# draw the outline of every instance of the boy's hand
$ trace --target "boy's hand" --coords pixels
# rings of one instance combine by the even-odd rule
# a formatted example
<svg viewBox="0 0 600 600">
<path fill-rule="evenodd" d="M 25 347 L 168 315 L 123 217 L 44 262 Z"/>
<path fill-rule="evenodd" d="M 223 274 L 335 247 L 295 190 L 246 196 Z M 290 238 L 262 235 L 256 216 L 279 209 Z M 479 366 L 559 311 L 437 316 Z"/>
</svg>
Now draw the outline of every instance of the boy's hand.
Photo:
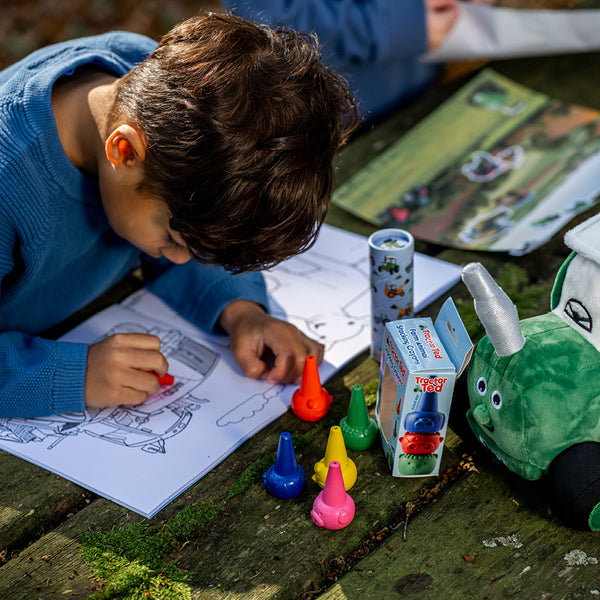
<svg viewBox="0 0 600 600">
<path fill-rule="evenodd" d="M 433 50 L 440 45 L 454 24 L 459 14 L 459 5 L 457 0 L 425 0 L 427 33 L 429 50 Z"/>
<path fill-rule="evenodd" d="M 139 405 L 150 395 L 157 393 L 160 387 L 156 376 L 146 371 L 153 371 L 159 375 L 163 375 L 167 372 L 168 364 L 165 358 L 160 352 L 160 339 L 152 335 L 137 333 L 118 333 L 89 346 L 85 384 L 85 403 L 87 407 L 104 407 L 125 404 Z"/>
<path fill-rule="evenodd" d="M 231 302 L 223 311 L 219 320 L 221 327 L 229 334 L 231 347 L 234 356 L 246 376 L 252 378 L 264 378 L 270 383 L 294 383 L 302 376 L 306 355 L 315 355 L 319 364 L 323 360 L 324 346 L 318 342 L 307 337 L 294 326 L 269 315 L 256 303 L 245 300 Z M 272 360 L 267 359 L 270 354 Z"/>
</svg>

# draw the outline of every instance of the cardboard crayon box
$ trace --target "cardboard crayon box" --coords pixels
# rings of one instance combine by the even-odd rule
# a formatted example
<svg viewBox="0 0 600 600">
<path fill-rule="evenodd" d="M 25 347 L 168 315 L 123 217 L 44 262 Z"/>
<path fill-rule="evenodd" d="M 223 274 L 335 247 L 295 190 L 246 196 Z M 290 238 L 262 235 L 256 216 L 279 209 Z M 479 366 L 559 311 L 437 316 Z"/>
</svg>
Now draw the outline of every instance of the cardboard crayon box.
<svg viewBox="0 0 600 600">
<path fill-rule="evenodd" d="M 376 415 L 384 451 L 393 475 L 400 477 L 413 477 L 438 474 L 441 460 L 455 382 L 469 361 L 473 346 L 451 298 L 442 306 L 435 323 L 429 317 L 404 319 L 387 323 L 383 341 L 376 409 Z"/>
</svg>

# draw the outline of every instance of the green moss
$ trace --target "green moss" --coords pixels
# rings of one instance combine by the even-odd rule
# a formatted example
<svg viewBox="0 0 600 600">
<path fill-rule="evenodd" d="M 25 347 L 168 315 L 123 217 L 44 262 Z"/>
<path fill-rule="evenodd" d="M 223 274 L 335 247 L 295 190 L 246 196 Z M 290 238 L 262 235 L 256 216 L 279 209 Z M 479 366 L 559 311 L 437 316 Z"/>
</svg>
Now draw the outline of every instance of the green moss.
<svg viewBox="0 0 600 600">
<path fill-rule="evenodd" d="M 246 469 L 235 483 L 231 487 L 226 497 L 227 501 L 246 489 L 255 481 L 261 477 L 263 472 L 271 465 L 275 462 L 276 454 L 271 454 L 264 457 Z"/>
<path fill-rule="evenodd" d="M 163 573 L 156 572 L 136 560 L 129 560 L 112 552 L 103 552 L 92 546 L 83 546 L 83 555 L 98 577 L 106 581 L 106 585 L 96 594 L 92 597 L 98 600 L 110 599 L 135 600 L 143 599 L 154 600 L 191 600 L 191 591 L 185 583 L 170 578 Z"/>
<path fill-rule="evenodd" d="M 91 597 L 97 600 L 109 599 L 130 600 L 157 599 L 164 600 L 186 600 L 191 598 L 190 588 L 185 584 L 185 575 L 177 566 L 172 556 L 185 541 L 197 538 L 207 524 L 222 512 L 227 502 L 261 479 L 263 472 L 275 462 L 276 454 L 272 453 L 250 465 L 230 488 L 223 501 L 219 502 L 206 501 L 185 507 L 170 520 L 156 524 L 149 521 L 129 524 L 103 532 L 89 530 L 81 536 L 80 543 L 84 560 L 89 564 L 98 578 L 107 582 L 102 591 Z M 316 434 L 323 429 L 319 422 L 306 433 L 293 436 L 295 448 L 300 449 L 312 442 Z"/>
<path fill-rule="evenodd" d="M 374 406 L 376 404 L 378 384 L 378 377 L 365 385 L 363 388 L 364 395 L 367 406 L 368 407 Z"/>
<path fill-rule="evenodd" d="M 185 582 L 185 575 L 177 566 L 171 556 L 183 542 L 198 537 L 204 527 L 222 511 L 227 501 L 216 503 L 210 501 L 195 504 L 185 508 L 169 521 L 155 525 L 148 522 L 130 524 L 104 532 L 90 531 L 83 534 L 80 540 L 83 556 L 99 578 L 106 581 L 106 585 L 101 592 L 92 597 L 99 600 L 106 598 L 128 600 L 151 598 L 163 600 L 183 600 L 191 597 L 190 591 Z M 257 479 L 257 465 L 253 465 L 237 482 L 237 488 L 229 493 L 228 499 L 241 492 Z"/>
<path fill-rule="evenodd" d="M 191 592 L 185 582 L 185 575 L 177 566 L 170 555 L 185 541 L 197 537 L 205 526 L 222 511 L 225 505 L 224 501 L 220 503 L 205 502 L 192 505 L 182 510 L 171 520 L 154 526 L 148 522 L 131 524 L 104 532 L 90 531 L 83 534 L 80 540 L 83 558 L 90 566 L 98 577 L 106 582 L 105 588 L 93 597 L 98 600 L 106 598 L 128 600 L 151 598 L 163 600 L 183 600 L 191 598 Z M 244 489 L 253 481 L 247 477 Z M 236 493 L 243 491 L 241 486 Z"/>
<path fill-rule="evenodd" d="M 531 281 L 524 269 L 511 263 L 507 263 L 500 272 L 497 280 L 499 285 L 503 288 L 516 305 L 519 313 L 520 318 L 525 318 L 549 311 L 550 307 L 550 296 L 554 279 L 547 281 Z M 541 305 L 545 308 L 540 310 Z"/>
</svg>

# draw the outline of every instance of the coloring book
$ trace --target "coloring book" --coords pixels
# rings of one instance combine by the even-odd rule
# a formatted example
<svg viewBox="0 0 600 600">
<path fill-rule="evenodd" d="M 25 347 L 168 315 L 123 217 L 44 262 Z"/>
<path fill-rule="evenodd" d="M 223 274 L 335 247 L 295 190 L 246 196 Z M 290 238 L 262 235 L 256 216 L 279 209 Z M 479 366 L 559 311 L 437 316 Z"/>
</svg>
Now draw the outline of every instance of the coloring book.
<svg viewBox="0 0 600 600">
<path fill-rule="evenodd" d="M 33 419 L 0 418 L 0 448 L 45 468 L 147 517 L 152 516 L 257 431 L 287 411 L 296 386 L 271 385 L 262 380 L 252 380 L 243 376 L 229 349 L 227 337 L 207 335 L 179 317 L 157 297 L 141 289 L 123 301 L 98 313 L 61 338 L 66 341 L 92 343 L 117 332 L 145 332 L 159 336 L 175 382 L 138 406 L 121 406 Z M 319 370 L 323 382 L 355 355 L 368 348 L 370 341 L 370 306 L 367 238 L 324 225 L 315 245 L 308 251 L 264 273 L 269 293 L 270 311 L 277 317 L 287 319 L 307 334 L 325 344 L 325 359 Z M 415 311 L 419 310 L 446 291 L 460 279 L 460 267 L 418 253 L 415 257 Z"/>
</svg>

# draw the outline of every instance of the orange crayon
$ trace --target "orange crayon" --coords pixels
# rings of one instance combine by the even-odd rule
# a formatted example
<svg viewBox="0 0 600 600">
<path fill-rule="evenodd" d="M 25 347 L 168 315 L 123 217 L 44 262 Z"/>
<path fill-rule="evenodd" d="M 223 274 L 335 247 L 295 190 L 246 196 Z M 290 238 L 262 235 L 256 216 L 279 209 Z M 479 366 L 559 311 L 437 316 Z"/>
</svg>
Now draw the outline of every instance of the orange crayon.
<svg viewBox="0 0 600 600">
<path fill-rule="evenodd" d="M 323 417 L 328 411 L 332 401 L 332 397 L 321 385 L 316 358 L 312 354 L 306 357 L 300 388 L 299 387 L 293 394 L 291 405 L 292 410 L 296 416 L 305 421 L 317 421 Z"/>
</svg>

